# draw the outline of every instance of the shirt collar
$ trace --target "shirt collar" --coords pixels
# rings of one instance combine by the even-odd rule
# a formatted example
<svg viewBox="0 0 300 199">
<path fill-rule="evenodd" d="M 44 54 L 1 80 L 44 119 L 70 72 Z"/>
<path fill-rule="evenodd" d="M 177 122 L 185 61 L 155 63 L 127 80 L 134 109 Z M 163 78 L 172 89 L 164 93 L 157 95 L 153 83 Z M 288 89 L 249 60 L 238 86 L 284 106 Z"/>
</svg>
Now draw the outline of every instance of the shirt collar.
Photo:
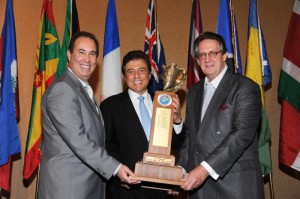
<svg viewBox="0 0 300 199">
<path fill-rule="evenodd" d="M 210 82 L 209 82 L 207 77 L 205 77 L 205 80 L 204 85 L 208 84 L 212 84 L 215 89 L 217 88 L 220 82 L 225 74 L 226 70 L 227 72 L 228 67 L 226 64 L 225 66 L 219 75 L 214 79 Z"/>
<path fill-rule="evenodd" d="M 85 87 L 89 85 L 89 83 L 85 81 L 84 81 L 77 77 L 69 67 L 67 67 L 68 70 L 75 75 L 75 78 L 76 76 L 78 80 L 79 80 L 83 87 Z"/>
<path fill-rule="evenodd" d="M 139 96 L 142 96 L 140 95 L 139 94 L 135 92 L 130 89 L 128 89 L 128 92 L 131 99 L 138 99 Z M 141 95 L 144 96 L 146 100 L 150 98 L 151 98 L 148 92 L 146 91 Z"/>
</svg>

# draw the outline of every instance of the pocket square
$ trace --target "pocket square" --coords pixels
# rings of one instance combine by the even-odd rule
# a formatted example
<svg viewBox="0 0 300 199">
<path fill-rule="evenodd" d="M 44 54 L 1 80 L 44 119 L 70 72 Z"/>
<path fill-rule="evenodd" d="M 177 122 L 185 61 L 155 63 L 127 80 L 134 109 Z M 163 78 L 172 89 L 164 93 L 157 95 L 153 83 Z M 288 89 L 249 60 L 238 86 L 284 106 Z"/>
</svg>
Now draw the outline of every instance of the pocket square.
<svg viewBox="0 0 300 199">
<path fill-rule="evenodd" d="M 230 108 L 231 106 L 228 104 L 222 104 L 219 109 L 219 111 L 223 111 Z"/>
</svg>

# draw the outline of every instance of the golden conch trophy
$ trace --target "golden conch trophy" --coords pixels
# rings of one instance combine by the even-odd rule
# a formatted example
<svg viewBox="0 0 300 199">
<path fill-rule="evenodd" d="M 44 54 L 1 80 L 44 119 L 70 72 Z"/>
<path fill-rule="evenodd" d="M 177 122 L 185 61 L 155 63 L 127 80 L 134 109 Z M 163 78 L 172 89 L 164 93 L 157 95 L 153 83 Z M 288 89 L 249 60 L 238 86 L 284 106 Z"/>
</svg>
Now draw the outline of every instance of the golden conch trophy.
<svg viewBox="0 0 300 199">
<path fill-rule="evenodd" d="M 163 66 L 164 73 L 161 77 L 164 83 L 164 91 L 155 91 L 152 119 L 148 152 L 145 152 L 142 161 L 136 163 L 135 170 L 135 179 L 148 182 L 179 186 L 183 184 L 181 180 L 184 175 L 182 168 L 175 166 L 175 157 L 169 153 L 171 153 L 171 145 L 173 126 L 173 119 L 174 115 L 172 101 L 176 94 L 175 93 L 182 85 L 186 76 L 185 70 L 173 63 L 169 66 Z M 160 187 L 154 186 L 156 187 L 147 186 L 146 188 L 164 189 L 165 190 L 172 189 L 162 185 Z"/>
</svg>

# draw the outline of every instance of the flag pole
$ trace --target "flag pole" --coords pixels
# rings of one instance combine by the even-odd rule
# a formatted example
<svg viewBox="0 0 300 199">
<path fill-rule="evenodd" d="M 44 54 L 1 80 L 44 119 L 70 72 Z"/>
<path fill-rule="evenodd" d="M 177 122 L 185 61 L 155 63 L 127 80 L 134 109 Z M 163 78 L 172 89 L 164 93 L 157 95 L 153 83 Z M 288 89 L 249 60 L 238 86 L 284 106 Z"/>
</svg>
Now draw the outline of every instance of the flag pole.
<svg viewBox="0 0 300 199">
<path fill-rule="evenodd" d="M 158 32 L 157 17 L 157 5 L 156 0 L 153 0 L 154 4 L 153 8 L 155 9 L 155 15 L 154 13 L 155 17 L 154 16 L 155 20 L 154 18 L 155 23 L 155 27 L 156 41 L 156 50 L 157 56 L 156 54 L 157 58 L 159 57 L 158 46 Z"/>
<path fill-rule="evenodd" d="M 237 61 L 236 50 L 237 52 L 236 48 L 235 37 L 234 20 L 234 15 L 233 17 L 234 7 L 231 5 L 233 4 L 233 0 L 230 0 L 229 6 L 230 12 L 231 28 L 232 37 L 231 40 L 232 38 L 233 50 L 233 58 L 234 68 L 234 72 L 237 73 Z"/>
</svg>

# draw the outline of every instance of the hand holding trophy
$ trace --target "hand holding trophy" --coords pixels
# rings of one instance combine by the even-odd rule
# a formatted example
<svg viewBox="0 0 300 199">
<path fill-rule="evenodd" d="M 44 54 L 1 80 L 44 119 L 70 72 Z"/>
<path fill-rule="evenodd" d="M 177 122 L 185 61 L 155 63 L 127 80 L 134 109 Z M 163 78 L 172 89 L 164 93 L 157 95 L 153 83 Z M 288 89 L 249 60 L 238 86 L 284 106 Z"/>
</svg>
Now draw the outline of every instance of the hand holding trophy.
<svg viewBox="0 0 300 199">
<path fill-rule="evenodd" d="M 176 96 L 175 92 L 180 89 L 186 77 L 186 73 L 184 69 L 173 62 L 170 66 L 163 66 L 164 73 L 161 77 L 164 83 L 164 91 L 156 91 L 153 101 L 153 111 L 150 135 L 149 146 L 148 152 L 145 152 L 142 161 L 136 163 L 135 170 L 135 179 L 143 181 L 179 186 L 183 184 L 182 179 L 184 175 L 182 168 L 175 166 L 175 157 L 169 153 L 171 153 L 171 146 L 174 112 L 172 104 L 172 99 Z M 167 189 L 162 187 L 154 187 L 157 189 Z"/>
</svg>

